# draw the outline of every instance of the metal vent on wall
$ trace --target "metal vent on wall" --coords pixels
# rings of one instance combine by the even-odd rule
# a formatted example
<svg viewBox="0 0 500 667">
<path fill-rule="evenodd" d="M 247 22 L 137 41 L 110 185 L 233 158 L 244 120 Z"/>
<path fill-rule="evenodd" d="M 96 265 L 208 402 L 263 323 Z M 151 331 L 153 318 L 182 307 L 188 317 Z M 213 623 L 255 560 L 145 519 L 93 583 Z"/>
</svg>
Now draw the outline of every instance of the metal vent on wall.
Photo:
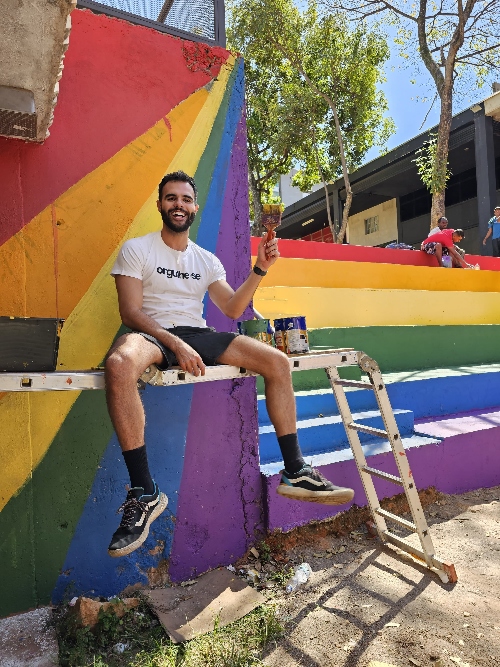
<svg viewBox="0 0 500 667">
<path fill-rule="evenodd" d="M 0 135 L 12 137 L 32 139 L 36 138 L 37 126 L 37 117 L 35 111 L 34 95 L 32 91 L 6 86 L 0 86 Z"/>
<path fill-rule="evenodd" d="M 214 0 L 97 0 L 99 4 L 108 6 L 121 11 L 145 18 L 151 21 L 157 21 L 165 25 L 211 40 L 216 40 Z"/>
</svg>

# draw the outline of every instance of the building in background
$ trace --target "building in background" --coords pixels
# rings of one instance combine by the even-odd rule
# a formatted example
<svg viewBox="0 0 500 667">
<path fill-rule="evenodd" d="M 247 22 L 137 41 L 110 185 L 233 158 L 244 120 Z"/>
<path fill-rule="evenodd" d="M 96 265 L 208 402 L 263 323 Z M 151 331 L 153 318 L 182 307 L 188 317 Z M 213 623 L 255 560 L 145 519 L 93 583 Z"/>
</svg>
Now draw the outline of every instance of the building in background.
<svg viewBox="0 0 500 667">
<path fill-rule="evenodd" d="M 350 213 L 347 241 L 351 244 L 369 246 L 383 246 L 393 241 L 397 241 L 416 246 L 425 238 L 430 227 L 431 196 L 423 185 L 414 162 L 416 153 L 438 128 L 433 128 L 359 168 L 351 176 L 351 185 L 354 195 Z M 446 189 L 446 213 L 451 227 L 465 229 L 466 237 L 462 244 L 469 254 L 491 254 L 490 241 L 485 248 L 482 243 L 493 208 L 500 203 L 500 90 L 483 101 L 454 116 L 450 137 L 449 163 L 452 174 Z M 333 240 L 328 225 L 324 188 L 318 185 L 318 189 L 290 204 L 284 199 L 286 207 L 278 233 L 280 238 L 299 239 L 328 242 Z M 345 191 L 343 179 L 328 185 L 331 214 L 337 229 L 341 220 Z"/>
</svg>

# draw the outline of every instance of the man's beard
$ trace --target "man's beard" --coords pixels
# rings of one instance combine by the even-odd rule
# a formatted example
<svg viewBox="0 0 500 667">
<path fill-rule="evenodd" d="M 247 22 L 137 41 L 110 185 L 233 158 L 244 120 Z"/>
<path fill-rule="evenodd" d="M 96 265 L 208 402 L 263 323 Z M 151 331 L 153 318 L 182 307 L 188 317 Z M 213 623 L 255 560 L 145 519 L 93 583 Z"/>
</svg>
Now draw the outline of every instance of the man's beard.
<svg viewBox="0 0 500 667">
<path fill-rule="evenodd" d="M 188 230 L 193 223 L 195 218 L 196 212 L 189 214 L 187 219 L 181 226 L 177 225 L 171 221 L 170 217 L 170 213 L 176 212 L 171 210 L 168 214 L 162 208 L 160 212 L 161 214 L 162 220 L 165 226 L 175 233 L 182 233 Z"/>
</svg>

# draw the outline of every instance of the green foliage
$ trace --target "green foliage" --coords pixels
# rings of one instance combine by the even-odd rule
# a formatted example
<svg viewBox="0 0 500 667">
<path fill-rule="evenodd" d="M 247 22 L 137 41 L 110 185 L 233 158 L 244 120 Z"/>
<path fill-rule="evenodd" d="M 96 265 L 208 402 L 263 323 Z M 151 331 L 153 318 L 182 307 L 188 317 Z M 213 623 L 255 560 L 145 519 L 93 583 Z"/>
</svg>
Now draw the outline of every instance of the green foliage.
<svg viewBox="0 0 500 667">
<path fill-rule="evenodd" d="M 401 66 L 428 73 L 434 83 L 435 95 L 431 105 L 439 98 L 440 102 L 440 117 L 436 142 L 427 147 L 416 159 L 422 179 L 433 195 L 431 217 L 435 219 L 444 213 L 446 183 L 449 176 L 448 165 L 449 138 L 453 109 L 458 101 L 471 103 L 470 95 L 471 90 L 497 78 L 500 67 L 500 40 L 498 36 L 498 18 L 500 14 L 500 0 L 470 0 L 458 2 L 454 0 L 421 0 L 417 3 L 413 0 L 322 0 L 323 4 L 333 11 L 343 10 L 359 20 L 383 20 L 387 25 L 391 25 L 396 34 L 395 42 L 399 52 Z M 435 165 L 429 164 L 431 155 Z M 429 99 L 418 96 L 423 102 Z"/>
<path fill-rule="evenodd" d="M 254 178 L 263 180 L 261 185 L 272 184 L 293 165 L 300 168 L 293 182 L 305 192 L 321 180 L 332 181 L 342 174 L 339 144 L 332 109 L 327 98 L 334 100 L 337 108 L 348 168 L 353 169 L 360 165 L 367 151 L 374 145 L 384 147 L 394 128 L 393 121 L 385 117 L 387 103 L 378 86 L 383 80 L 382 66 L 390 55 L 385 39 L 375 30 L 370 31 L 364 23 L 351 28 L 342 14 L 319 15 L 315 1 L 310 0 L 303 11 L 299 10 L 292 0 L 233 0 L 229 4 L 229 43 L 244 54 L 246 65 L 249 163 Z"/>
<path fill-rule="evenodd" d="M 447 164 L 436 159 L 437 147 L 437 135 L 433 134 L 429 140 L 416 152 L 417 158 L 413 160 L 416 164 L 422 181 L 431 194 L 441 192 L 445 189 L 447 181 L 451 175 L 451 171 L 448 168 Z"/>
<path fill-rule="evenodd" d="M 60 665 L 69 667 L 265 667 L 260 658 L 263 648 L 271 641 L 281 636 L 284 629 L 280 621 L 275 606 L 269 602 L 232 624 L 222 629 L 216 619 L 213 632 L 182 644 L 173 644 L 147 606 L 143 604 L 137 609 L 131 610 L 120 619 L 111 611 L 100 613 L 97 626 L 92 630 L 77 626 L 74 616 L 63 607 L 59 611 L 56 622 L 60 654 Z M 119 641 L 128 647 L 122 654 L 118 653 L 113 649 Z"/>
<path fill-rule="evenodd" d="M 272 554 L 271 549 L 268 544 L 264 541 L 262 541 L 258 546 L 259 556 L 262 563 L 267 563 L 270 561 Z"/>
<path fill-rule="evenodd" d="M 288 581 L 293 575 L 294 571 L 293 567 L 289 566 L 284 566 L 278 569 L 274 572 L 268 576 L 269 580 L 277 582 L 280 586 L 284 588 Z"/>
<path fill-rule="evenodd" d="M 130 655 L 144 648 L 153 649 L 164 634 L 156 618 L 143 603 L 139 608 L 127 611 L 122 618 L 118 618 L 111 608 L 106 611 L 100 610 L 96 626 L 92 629 L 78 625 L 75 615 L 64 608 L 60 608 L 56 614 L 56 630 L 59 643 L 59 656 L 60 664 L 64 667 L 86 667 L 91 665 L 97 667 L 116 667 L 129 664 Z M 112 647 L 119 643 L 127 644 L 130 650 L 123 654 L 116 653 Z"/>
</svg>

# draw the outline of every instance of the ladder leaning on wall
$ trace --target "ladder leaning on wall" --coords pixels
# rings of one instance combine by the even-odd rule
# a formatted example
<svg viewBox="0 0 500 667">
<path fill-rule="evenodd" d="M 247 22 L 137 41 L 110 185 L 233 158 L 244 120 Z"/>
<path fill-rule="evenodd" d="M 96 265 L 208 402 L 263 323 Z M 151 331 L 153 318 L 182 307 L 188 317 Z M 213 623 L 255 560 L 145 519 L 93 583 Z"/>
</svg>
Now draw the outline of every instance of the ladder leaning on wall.
<svg viewBox="0 0 500 667">
<path fill-rule="evenodd" d="M 437 557 L 403 444 L 380 370 L 376 362 L 363 352 L 345 348 L 289 356 L 290 367 L 292 371 L 324 369 L 328 377 L 364 489 L 377 533 L 382 542 L 391 544 L 420 561 L 437 574 L 443 582 L 457 582 L 454 565 Z M 104 389 L 104 375 L 102 370 L 33 373 L 0 373 L 0 391 L 30 391 Z M 153 366 L 147 369 L 139 381 L 139 385 L 170 386 L 237 378 L 258 375 L 243 368 L 222 365 L 206 368 L 206 375 L 196 377 L 175 367 L 162 372 Z M 354 422 L 345 392 L 346 387 L 373 390 L 385 428 L 379 429 Z M 388 440 L 400 475 L 396 476 L 368 466 L 358 433 L 362 432 Z M 403 488 L 413 520 L 409 521 L 382 508 L 373 481 L 374 476 Z M 368 375 L 369 382 L 340 379 L 339 367 L 358 366 L 362 372 Z M 386 521 L 396 523 L 419 537 L 420 549 L 407 539 L 396 535 L 388 529 Z"/>
</svg>

